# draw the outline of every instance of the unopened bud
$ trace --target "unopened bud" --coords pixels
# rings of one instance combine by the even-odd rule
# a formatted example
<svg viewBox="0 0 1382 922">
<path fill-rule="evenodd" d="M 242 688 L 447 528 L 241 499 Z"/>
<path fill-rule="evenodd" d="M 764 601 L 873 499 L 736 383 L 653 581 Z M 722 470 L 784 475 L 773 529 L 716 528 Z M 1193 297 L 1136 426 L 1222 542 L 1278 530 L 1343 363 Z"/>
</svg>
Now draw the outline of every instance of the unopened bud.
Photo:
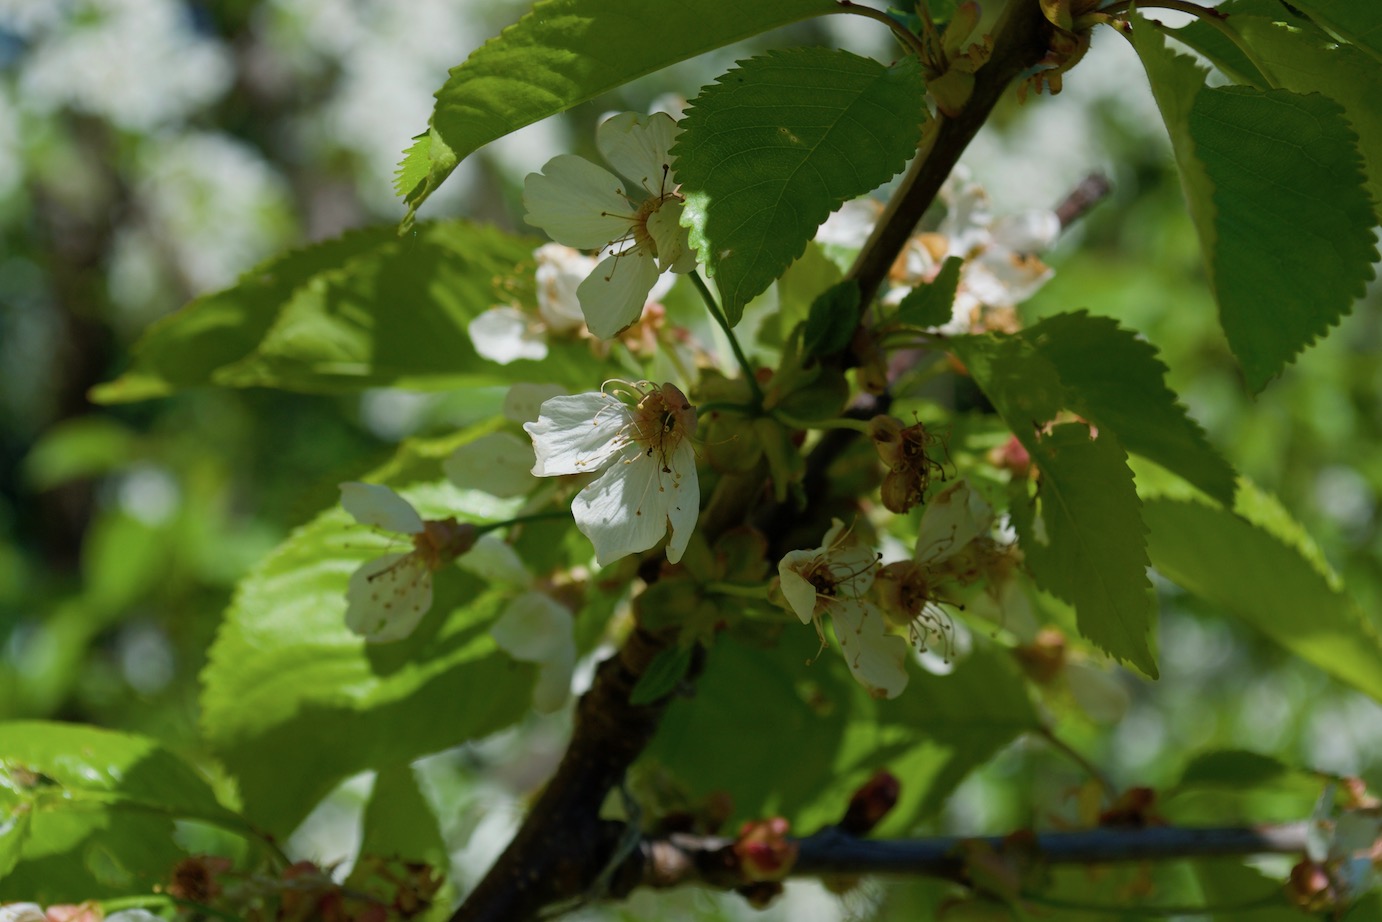
<svg viewBox="0 0 1382 922">
<path fill-rule="evenodd" d="M 886 769 L 880 769 L 854 793 L 844 817 L 838 825 L 841 830 L 855 836 L 863 836 L 871 832 L 896 804 L 900 794 L 900 781 Z"/>
<path fill-rule="evenodd" d="M 774 817 L 770 819 L 746 822 L 741 828 L 739 836 L 732 846 L 734 854 L 738 857 L 744 879 L 755 882 L 766 881 L 779 881 L 787 876 L 795 862 L 799 851 L 799 845 L 788 837 L 790 823 L 783 817 Z"/>
</svg>

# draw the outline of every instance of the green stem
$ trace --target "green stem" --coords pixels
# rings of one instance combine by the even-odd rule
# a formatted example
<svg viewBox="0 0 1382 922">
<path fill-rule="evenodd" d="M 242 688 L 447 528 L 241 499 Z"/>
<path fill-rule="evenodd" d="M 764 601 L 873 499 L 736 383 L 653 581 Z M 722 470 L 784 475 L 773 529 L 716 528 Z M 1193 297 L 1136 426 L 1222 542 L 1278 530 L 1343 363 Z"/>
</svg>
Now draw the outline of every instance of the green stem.
<svg viewBox="0 0 1382 922">
<path fill-rule="evenodd" d="M 774 409 L 771 413 L 772 417 L 792 428 L 799 429 L 816 429 L 821 430 L 840 429 L 856 431 L 867 435 L 869 431 L 869 425 L 867 421 L 839 417 L 827 420 L 815 421 L 808 421 L 797 418 L 778 409 Z"/>
<path fill-rule="evenodd" d="M 897 39 L 922 61 L 926 61 L 926 50 L 920 39 L 901 23 L 879 10 L 846 0 L 838 0 L 838 6 L 831 13 L 856 15 L 883 23 L 891 29 Z"/>
<path fill-rule="evenodd" d="M 1068 758 L 1083 770 L 1100 785 L 1110 803 L 1116 800 L 1118 793 L 1117 789 L 1105 774 L 1082 754 L 1056 735 L 1049 726 L 1042 726 L 1036 733 L 1052 748 Z"/>
<path fill-rule="evenodd" d="M 767 584 L 757 584 L 749 585 L 727 582 L 711 582 L 703 585 L 705 591 L 717 594 L 766 601 L 768 597 Z"/>
<path fill-rule="evenodd" d="M 706 303 L 711 314 L 726 336 L 747 383 L 755 398 L 756 406 L 761 407 L 764 400 L 764 395 L 758 382 L 752 366 L 742 349 L 718 303 L 699 273 L 693 270 L 688 275 Z"/>
<path fill-rule="evenodd" d="M 1149 0 L 1145 2 L 1138 0 L 1125 0 L 1098 11 L 1101 17 L 1124 15 L 1134 6 L 1140 11 L 1146 9 L 1166 9 L 1190 14 L 1223 34 L 1258 70 L 1269 82 L 1272 88 L 1279 88 L 1279 82 L 1268 67 L 1228 22 L 1228 16 L 1214 9 L 1182 0 Z"/>
<path fill-rule="evenodd" d="M 476 532 L 477 536 L 496 530 L 535 521 L 551 520 L 569 518 L 569 510 L 558 512 L 554 511 L 528 514 L 501 521 L 476 525 Z"/>
</svg>

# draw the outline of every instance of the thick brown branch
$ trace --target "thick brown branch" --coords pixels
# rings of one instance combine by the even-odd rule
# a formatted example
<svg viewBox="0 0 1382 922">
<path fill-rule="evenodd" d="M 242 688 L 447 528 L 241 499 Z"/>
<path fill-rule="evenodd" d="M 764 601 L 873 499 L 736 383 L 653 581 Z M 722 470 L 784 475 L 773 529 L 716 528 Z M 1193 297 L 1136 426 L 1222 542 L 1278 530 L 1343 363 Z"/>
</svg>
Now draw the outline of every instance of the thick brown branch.
<svg viewBox="0 0 1382 922">
<path fill-rule="evenodd" d="M 832 828 L 795 841 L 800 851 L 790 876 L 799 877 L 874 875 L 931 877 L 968 884 L 963 855 L 968 843 L 983 843 L 998 853 L 1014 850 L 1050 865 L 1093 865 L 1135 861 L 1161 861 L 1188 858 L 1304 853 L 1308 824 L 1299 822 L 1289 824 L 1218 828 L 1154 827 L 1132 829 L 1108 828 L 1039 834 L 1025 839 L 942 837 L 908 840 L 872 840 L 855 838 Z M 639 886 L 662 889 L 695 884 L 733 890 L 750 884 L 729 856 L 734 840 L 717 837 L 678 835 L 644 840 L 618 876 L 620 896 Z"/>
<path fill-rule="evenodd" d="M 1024 71 L 1034 66 L 1047 54 L 1052 28 L 1041 12 L 1038 0 L 1010 0 L 994 29 L 994 47 L 988 62 L 977 71 L 972 94 L 957 117 L 937 116 L 900 187 L 860 253 L 849 275 L 860 283 L 861 303 L 868 305 L 876 295 L 890 267 L 964 151 L 1012 81 Z"/>
</svg>

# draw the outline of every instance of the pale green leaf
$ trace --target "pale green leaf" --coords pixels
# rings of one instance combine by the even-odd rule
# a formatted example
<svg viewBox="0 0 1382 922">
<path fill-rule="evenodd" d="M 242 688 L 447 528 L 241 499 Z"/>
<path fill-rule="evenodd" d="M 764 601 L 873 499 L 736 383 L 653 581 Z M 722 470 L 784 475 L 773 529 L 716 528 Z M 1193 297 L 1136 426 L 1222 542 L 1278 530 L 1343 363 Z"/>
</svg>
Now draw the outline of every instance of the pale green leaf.
<svg viewBox="0 0 1382 922">
<path fill-rule="evenodd" d="M 286 834 L 342 779 L 363 770 L 385 768 L 497 730 L 525 713 L 534 671 L 499 651 L 487 631 L 507 597 L 459 568 L 449 567 L 434 574 L 434 605 L 411 637 L 397 643 L 368 645 L 344 626 L 345 594 L 349 575 L 360 563 L 385 553 L 408 549 L 403 540 L 359 527 L 337 506 L 297 531 L 241 581 L 203 673 L 202 711 L 205 736 L 237 778 L 246 814 L 275 834 Z M 474 491 L 460 491 L 444 483 L 411 483 L 401 474 L 389 480 L 425 517 L 492 520 L 507 517 L 510 509 Z M 395 471 L 409 471 L 414 465 L 394 464 Z"/>
<path fill-rule="evenodd" d="M 846 201 L 869 192 L 902 169 L 914 153 L 926 113 L 923 103 L 925 84 L 915 59 L 909 56 L 891 67 L 843 51 L 815 48 L 773 52 L 746 61 L 701 91 L 682 120 L 683 130 L 674 148 L 676 175 L 687 201 L 682 220 L 709 274 L 714 276 L 730 323 L 737 323 L 746 304 L 776 279 L 804 250 L 828 215 Z"/>
<path fill-rule="evenodd" d="M 1378 60 L 1382 60 L 1382 5 L 1368 0 L 1297 0 L 1291 4 L 1308 15 L 1318 24 L 1364 49 Z"/>
<path fill-rule="evenodd" d="M 1148 641 L 1152 609 L 1140 505 L 1123 449 L 1113 433 L 1102 430 L 1094 439 L 1087 425 L 1061 424 L 1039 439 L 1020 435 L 1041 475 L 1035 503 L 1014 502 L 1011 512 L 1025 558 L 1039 586 L 1075 606 L 1080 633 L 1113 656 L 1133 664 L 1154 679 L 1159 673 Z"/>
<path fill-rule="evenodd" d="M 150 738 L 80 725 L 37 721 L 0 722 L 0 803 L 22 801 L 27 812 L 27 827 L 20 843 L 0 829 L 0 855 L 20 845 L 19 861 L 0 881 L 0 901 L 24 898 L 51 903 L 104 897 L 149 889 L 167 879 L 174 863 L 185 855 L 173 841 L 173 819 L 194 819 L 245 833 L 249 830 L 241 819 L 218 802 L 208 783 L 191 766 Z"/>
<path fill-rule="evenodd" d="M 1382 702 L 1382 639 L 1364 614 L 1301 553 L 1272 534 L 1229 512 L 1191 501 L 1156 499 L 1147 501 L 1142 514 L 1149 530 L 1148 547 L 1153 565 L 1169 579 L 1257 629 L 1285 649 L 1342 681 Z"/>
<path fill-rule="evenodd" d="M 362 818 L 359 856 L 351 878 L 351 885 L 360 886 L 367 880 L 368 867 L 360 859 L 373 858 L 388 861 L 418 862 L 430 866 L 438 876 L 445 876 L 449 867 L 448 851 L 435 812 L 420 788 L 414 769 L 406 763 L 382 768 L 377 774 Z"/>
<path fill-rule="evenodd" d="M 953 315 L 953 307 L 964 259 L 952 256 L 945 260 L 940 270 L 931 282 L 918 285 L 910 290 L 899 304 L 895 318 L 898 322 L 926 328 L 941 326 L 950 321 Z"/>
<path fill-rule="evenodd" d="M 730 16 L 716 0 L 542 0 L 520 20 L 471 54 L 451 75 L 436 95 L 432 142 L 411 147 L 399 171 L 399 191 L 407 194 L 410 216 L 460 161 L 488 142 L 672 64 L 802 19 L 835 12 L 835 0 L 761 0 L 735 8 Z"/>
<path fill-rule="evenodd" d="M 1018 736 L 1040 726 L 1022 679 L 1005 653 L 983 646 L 958 663 L 952 675 L 936 676 L 911 668 L 909 686 L 894 701 L 875 701 L 851 676 L 838 650 L 830 649 L 815 657 L 818 642 L 810 629 L 793 623 L 772 650 L 754 649 L 724 635 L 711 650 L 694 699 L 675 699 L 648 755 L 676 773 L 696 797 L 723 790 L 733 797 L 736 820 L 782 814 L 803 834 L 841 819 L 853 792 L 879 768 L 886 768 L 902 779 L 902 799 L 880 828 L 880 835 L 896 834 L 933 815 L 964 776 Z"/>
</svg>

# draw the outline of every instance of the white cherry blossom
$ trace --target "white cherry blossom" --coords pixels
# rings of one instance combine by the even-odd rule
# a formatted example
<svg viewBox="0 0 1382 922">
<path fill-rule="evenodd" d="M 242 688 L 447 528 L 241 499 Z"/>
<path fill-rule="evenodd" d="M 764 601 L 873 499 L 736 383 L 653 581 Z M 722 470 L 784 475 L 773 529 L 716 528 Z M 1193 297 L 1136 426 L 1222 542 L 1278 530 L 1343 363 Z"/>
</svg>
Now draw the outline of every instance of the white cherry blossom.
<svg viewBox="0 0 1382 922">
<path fill-rule="evenodd" d="M 432 605 L 432 573 L 470 548 L 476 538 L 474 525 L 458 523 L 453 517 L 445 520 L 424 520 L 409 502 L 384 485 L 355 482 L 340 483 L 342 506 L 358 523 L 409 536 L 414 548 L 407 553 L 389 553 L 365 562 L 352 573 L 347 592 L 346 625 L 372 644 L 395 641 L 408 637 Z"/>
<path fill-rule="evenodd" d="M 671 529 L 666 552 L 668 561 L 677 563 L 684 552 L 699 513 L 699 486 L 691 440 L 696 428 L 696 411 L 676 385 L 611 381 L 599 392 L 555 397 L 543 402 L 538 419 L 523 426 L 533 440 L 537 460 L 531 472 L 539 477 L 603 472 L 572 500 L 572 513 L 578 528 L 591 540 L 600 565 L 652 548 Z"/>
<path fill-rule="evenodd" d="M 545 230 L 555 241 L 577 249 L 603 251 L 600 263 L 577 287 L 576 293 L 588 328 L 596 336 L 609 339 L 638 320 L 655 282 L 663 272 L 689 273 L 696 264 L 686 231 L 679 223 L 684 201 L 678 190 L 668 152 L 679 130 L 673 118 L 661 112 L 645 117 L 627 112 L 605 120 L 597 130 L 597 146 L 605 160 L 644 194 L 630 194 L 616 175 L 576 155 L 559 155 L 524 180 L 525 220 Z"/>
<path fill-rule="evenodd" d="M 791 609 L 804 624 L 813 623 L 824 647 L 826 642 L 821 624 L 822 615 L 829 615 L 846 661 L 855 679 L 875 697 L 894 698 L 905 688 L 908 678 L 904 665 L 908 646 L 902 638 L 888 633 L 885 616 L 864 597 L 872 586 L 878 566 L 877 555 L 854 538 L 837 518 L 817 549 L 791 551 L 783 557 L 778 568 L 781 590 Z"/>
</svg>

